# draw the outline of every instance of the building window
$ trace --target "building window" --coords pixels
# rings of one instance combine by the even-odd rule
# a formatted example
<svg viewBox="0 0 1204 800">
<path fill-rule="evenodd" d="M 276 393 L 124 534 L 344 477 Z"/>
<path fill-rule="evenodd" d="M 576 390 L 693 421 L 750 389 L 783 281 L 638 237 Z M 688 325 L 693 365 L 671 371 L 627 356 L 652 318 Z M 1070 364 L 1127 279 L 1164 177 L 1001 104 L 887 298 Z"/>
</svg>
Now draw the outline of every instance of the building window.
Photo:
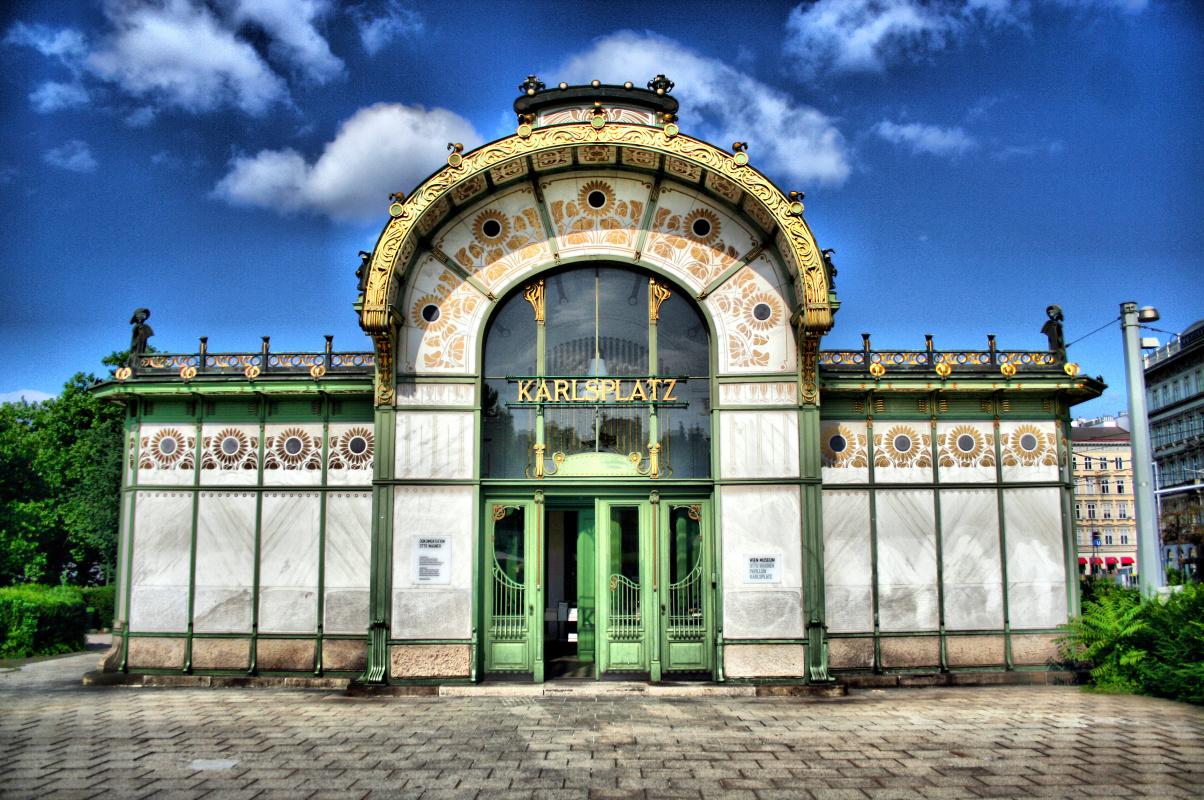
<svg viewBox="0 0 1204 800">
<path fill-rule="evenodd" d="M 1082 519 L 1082 503 L 1075 503 L 1075 517 L 1077 521 Z"/>
<path fill-rule="evenodd" d="M 1093 469 L 1093 458 L 1090 456 L 1084 456 L 1084 469 L 1089 470 Z"/>
<path fill-rule="evenodd" d="M 1104 519 L 1112 519 L 1112 504 L 1109 502 L 1102 504 L 1102 514 Z"/>
<path fill-rule="evenodd" d="M 1096 503 L 1086 503 L 1087 511 L 1087 519 L 1097 519 L 1096 507 Z"/>
<path fill-rule="evenodd" d="M 1129 545 L 1129 535 L 1125 533 L 1120 533 L 1120 545 Z"/>
<path fill-rule="evenodd" d="M 1100 485 L 1100 494 L 1110 494 L 1110 481 L 1106 478 L 1102 478 L 1099 483 Z"/>
<path fill-rule="evenodd" d="M 1072 468 L 1076 471 L 1080 469 L 1079 462 L 1077 455 L 1072 457 Z"/>
<path fill-rule="evenodd" d="M 1124 461 L 1122 457 L 1116 457 L 1114 460 L 1114 468 L 1117 470 L 1122 470 L 1123 468 Z"/>
<path fill-rule="evenodd" d="M 1118 504 L 1118 518 L 1123 519 L 1128 519 L 1128 506 L 1127 502 L 1123 502 Z"/>
<path fill-rule="evenodd" d="M 1117 478 L 1115 484 L 1116 494 L 1125 494 L 1125 482 L 1123 478 Z"/>
<path fill-rule="evenodd" d="M 1084 494 L 1096 494 L 1096 489 L 1095 480 L 1092 478 L 1088 478 L 1084 480 Z"/>
<path fill-rule="evenodd" d="M 1104 534 L 1104 545 L 1113 545 L 1113 534 Z"/>
</svg>

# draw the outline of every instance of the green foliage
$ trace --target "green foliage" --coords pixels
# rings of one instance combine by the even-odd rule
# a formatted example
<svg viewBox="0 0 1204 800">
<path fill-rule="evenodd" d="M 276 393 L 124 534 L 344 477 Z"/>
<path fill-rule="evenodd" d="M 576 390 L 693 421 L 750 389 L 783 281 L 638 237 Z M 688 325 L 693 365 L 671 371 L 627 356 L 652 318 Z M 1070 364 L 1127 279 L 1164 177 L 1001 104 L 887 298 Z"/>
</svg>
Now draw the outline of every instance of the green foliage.
<svg viewBox="0 0 1204 800">
<path fill-rule="evenodd" d="M 101 583 L 111 579 L 114 571 L 119 514 L 123 424 L 122 408 L 100 401 L 89 390 L 96 378 L 79 372 L 64 386 L 60 396 L 41 403 L 0 403 L 0 586 L 22 583 Z M 106 363 L 122 357 L 115 353 Z"/>
<path fill-rule="evenodd" d="M 83 597 L 77 588 L 63 586 L 22 585 L 0 589 L 0 658 L 20 658 L 74 652 L 85 649 L 86 612 Z"/>
<path fill-rule="evenodd" d="M 1090 668 L 1092 688 L 1100 692 L 1139 693 L 1204 704 L 1204 587 L 1197 583 L 1189 584 L 1168 597 L 1143 598 L 1137 590 L 1114 586 L 1106 587 L 1096 582 L 1091 600 L 1084 601 L 1082 615 L 1071 620 L 1066 627 L 1067 633 L 1059 640 L 1064 658 Z"/>
<path fill-rule="evenodd" d="M 80 590 L 86 606 L 94 608 L 94 615 L 90 621 L 90 625 L 99 629 L 111 628 L 115 617 L 116 584 L 112 584 L 104 586 L 85 587 Z"/>
</svg>

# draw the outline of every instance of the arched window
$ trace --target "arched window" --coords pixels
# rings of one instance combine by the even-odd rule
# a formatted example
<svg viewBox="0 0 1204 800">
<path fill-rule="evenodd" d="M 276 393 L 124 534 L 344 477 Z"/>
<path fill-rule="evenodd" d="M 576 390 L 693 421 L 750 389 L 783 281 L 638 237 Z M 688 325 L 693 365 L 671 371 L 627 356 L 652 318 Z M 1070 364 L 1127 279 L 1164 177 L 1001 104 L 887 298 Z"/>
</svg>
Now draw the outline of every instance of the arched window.
<svg viewBox="0 0 1204 800">
<path fill-rule="evenodd" d="M 601 477 L 627 465 L 650 467 L 652 446 L 659 445 L 657 475 L 676 479 L 707 478 L 710 474 L 710 346 L 708 330 L 700 312 L 681 290 L 660 278 L 629 269 L 601 266 L 566 270 L 526 284 L 502 301 L 485 338 L 481 477 L 489 479 L 534 477 L 537 472 L 537 444 L 543 440 L 544 474 L 552 475 L 562 468 L 573 475 Z M 589 456 L 589 470 L 571 469 L 579 456 Z"/>
</svg>

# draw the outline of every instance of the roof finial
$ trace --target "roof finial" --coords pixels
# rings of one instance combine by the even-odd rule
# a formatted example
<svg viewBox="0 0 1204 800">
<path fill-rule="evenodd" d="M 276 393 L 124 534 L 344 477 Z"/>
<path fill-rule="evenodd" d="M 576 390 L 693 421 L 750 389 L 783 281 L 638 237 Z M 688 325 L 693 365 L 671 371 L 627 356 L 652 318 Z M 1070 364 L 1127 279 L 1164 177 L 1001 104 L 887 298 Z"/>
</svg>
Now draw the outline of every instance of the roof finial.
<svg viewBox="0 0 1204 800">
<path fill-rule="evenodd" d="M 530 74 L 527 78 L 518 88 L 527 95 L 532 96 L 546 88 L 546 84 L 538 79 L 534 74 Z"/>
<path fill-rule="evenodd" d="M 663 95 L 671 91 L 674 87 L 674 83 L 666 78 L 665 74 L 658 74 L 653 80 L 649 81 L 647 85 L 649 89 L 654 90 L 659 95 Z"/>
</svg>

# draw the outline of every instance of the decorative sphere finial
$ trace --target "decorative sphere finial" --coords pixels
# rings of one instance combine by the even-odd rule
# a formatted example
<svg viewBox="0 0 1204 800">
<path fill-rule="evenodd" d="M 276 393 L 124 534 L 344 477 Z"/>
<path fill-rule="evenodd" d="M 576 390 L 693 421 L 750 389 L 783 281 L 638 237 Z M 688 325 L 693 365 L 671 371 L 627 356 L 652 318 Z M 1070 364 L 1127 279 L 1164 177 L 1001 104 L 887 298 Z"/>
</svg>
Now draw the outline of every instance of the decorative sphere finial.
<svg viewBox="0 0 1204 800">
<path fill-rule="evenodd" d="M 530 96 L 534 96 L 538 92 L 546 88 L 546 84 L 538 79 L 534 74 L 530 74 L 524 82 L 519 85 L 519 90 Z"/>
<path fill-rule="evenodd" d="M 658 74 L 653 80 L 649 81 L 647 85 L 649 89 L 654 90 L 659 95 L 663 95 L 671 91 L 674 87 L 674 83 L 666 78 L 665 74 Z"/>
</svg>

